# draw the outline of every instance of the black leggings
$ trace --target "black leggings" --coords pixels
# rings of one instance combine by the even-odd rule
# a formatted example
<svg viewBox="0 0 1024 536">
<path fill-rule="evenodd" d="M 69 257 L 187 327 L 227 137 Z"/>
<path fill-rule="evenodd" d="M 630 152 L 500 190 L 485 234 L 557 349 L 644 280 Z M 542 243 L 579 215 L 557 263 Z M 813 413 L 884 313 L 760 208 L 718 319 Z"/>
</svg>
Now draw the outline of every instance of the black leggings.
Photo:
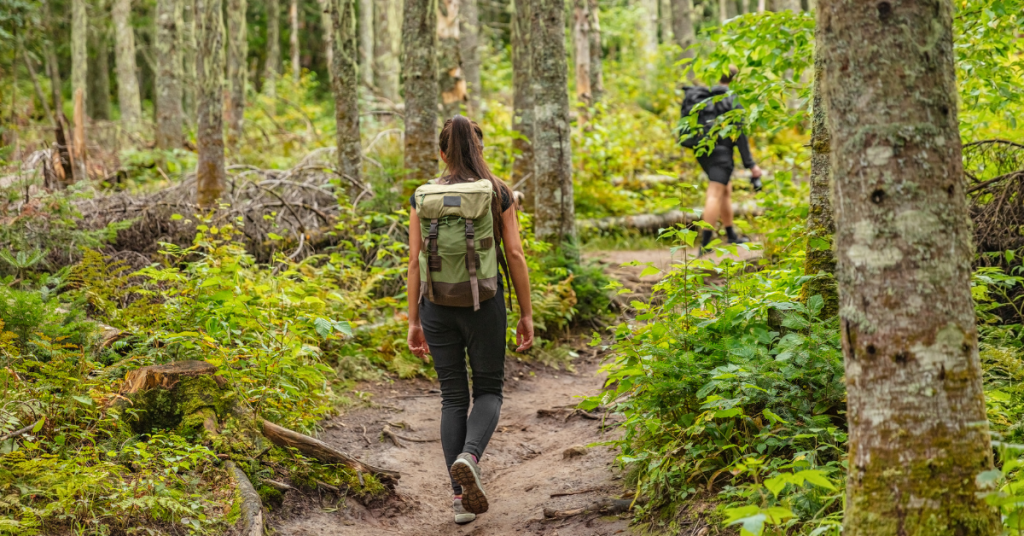
<svg viewBox="0 0 1024 536">
<path fill-rule="evenodd" d="M 480 310 L 474 311 L 472 307 L 448 307 L 434 304 L 425 299 L 421 300 L 420 315 L 423 331 L 431 353 L 442 393 L 441 440 L 447 468 L 451 468 L 460 453 L 467 452 L 480 459 L 498 423 L 503 398 L 502 394 L 506 345 L 507 316 L 502 287 L 499 283 L 496 296 L 480 303 Z M 470 414 L 470 388 L 466 365 L 467 352 L 472 373 L 472 388 L 473 408 Z M 452 479 L 454 494 L 461 494 L 461 487 Z"/>
</svg>

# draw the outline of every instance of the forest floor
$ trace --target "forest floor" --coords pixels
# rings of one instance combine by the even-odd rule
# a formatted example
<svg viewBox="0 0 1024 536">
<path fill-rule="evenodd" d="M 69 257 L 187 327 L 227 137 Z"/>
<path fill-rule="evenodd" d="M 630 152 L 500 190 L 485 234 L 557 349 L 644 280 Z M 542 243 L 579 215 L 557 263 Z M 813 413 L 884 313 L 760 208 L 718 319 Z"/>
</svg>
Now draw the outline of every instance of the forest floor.
<svg viewBox="0 0 1024 536">
<path fill-rule="evenodd" d="M 436 381 L 421 379 L 370 382 L 357 387 L 373 402 L 325 422 L 322 440 L 369 463 L 402 472 L 395 496 L 381 505 L 367 507 L 352 499 L 339 499 L 330 493 L 319 497 L 289 492 L 280 507 L 271 510 L 268 522 L 272 534 L 295 536 L 490 536 L 523 534 L 541 536 L 603 536 L 629 533 L 629 518 L 588 514 L 557 520 L 544 519 L 544 509 L 567 510 L 584 507 L 607 498 L 631 498 L 614 463 L 615 450 L 599 443 L 618 437 L 613 415 L 596 420 L 571 411 L 581 398 L 599 393 L 606 378 L 599 370 L 604 355 L 578 341 L 574 345 L 579 356 L 568 370 L 559 370 L 509 356 L 506 361 L 506 392 L 499 425 L 480 463 L 491 509 L 468 525 L 454 525 L 450 487 L 439 440 L 440 396 Z M 635 259 L 666 270 L 682 258 L 681 250 L 674 255 L 667 249 L 657 250 L 588 252 L 586 257 L 604 264 L 608 272 L 622 281 L 637 296 L 647 294 L 660 275 L 638 276 L 645 266 L 620 266 Z M 431 441 L 419 442 L 399 439 L 401 447 L 381 437 L 385 426 L 400 436 Z M 742 260 L 754 259 L 759 253 L 740 250 Z M 583 446 L 586 454 L 570 456 L 566 451 Z M 552 498 L 551 494 L 572 493 Z"/>
</svg>

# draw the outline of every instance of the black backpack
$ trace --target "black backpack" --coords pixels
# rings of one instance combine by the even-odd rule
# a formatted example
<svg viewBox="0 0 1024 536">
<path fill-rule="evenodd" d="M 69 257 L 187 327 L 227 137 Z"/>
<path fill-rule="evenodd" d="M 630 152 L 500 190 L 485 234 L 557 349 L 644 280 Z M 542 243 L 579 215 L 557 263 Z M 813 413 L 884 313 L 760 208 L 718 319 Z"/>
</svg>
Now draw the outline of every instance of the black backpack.
<svg viewBox="0 0 1024 536">
<path fill-rule="evenodd" d="M 733 97 L 729 96 L 717 102 L 710 102 L 698 112 L 696 128 L 690 128 L 688 118 L 697 105 L 714 97 L 725 93 L 725 88 L 716 87 L 712 90 L 707 88 L 698 86 L 692 87 L 684 87 L 684 97 L 681 108 L 681 117 L 678 129 L 679 143 L 682 147 L 692 149 L 698 146 L 714 123 L 717 117 L 733 109 Z"/>
</svg>

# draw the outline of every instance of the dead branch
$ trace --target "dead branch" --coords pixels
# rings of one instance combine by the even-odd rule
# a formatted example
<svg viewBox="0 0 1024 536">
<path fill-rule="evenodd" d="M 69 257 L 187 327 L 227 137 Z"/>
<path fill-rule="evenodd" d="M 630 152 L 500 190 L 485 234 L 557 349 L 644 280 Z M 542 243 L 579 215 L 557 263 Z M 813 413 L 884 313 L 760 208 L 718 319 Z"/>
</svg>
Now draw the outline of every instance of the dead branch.
<svg viewBox="0 0 1024 536">
<path fill-rule="evenodd" d="M 39 420 L 23 428 L 9 433 L 1 437 L 0 438 L 0 443 L 12 438 L 21 436 L 23 434 L 28 432 L 41 423 L 43 419 Z"/>
<path fill-rule="evenodd" d="M 265 420 L 261 419 L 263 435 L 276 445 L 286 448 L 295 448 L 305 456 L 311 457 L 326 463 L 336 463 L 344 465 L 358 472 L 367 472 L 375 475 L 383 482 L 395 484 L 400 477 L 399 472 L 376 467 L 358 460 L 331 447 L 320 440 L 298 433 Z"/>
<path fill-rule="evenodd" d="M 594 502 L 589 505 L 584 507 L 566 510 L 556 510 L 552 508 L 544 508 L 543 512 L 545 520 L 553 520 L 562 519 L 588 513 L 599 513 L 609 515 L 615 515 L 630 511 L 633 505 L 633 501 L 626 499 L 618 499 L 606 498 Z"/>
<path fill-rule="evenodd" d="M 241 497 L 241 536 L 263 536 L 263 515 L 261 499 L 246 475 L 232 462 L 228 461 L 224 464 L 236 483 Z"/>
<path fill-rule="evenodd" d="M 600 490 L 600 487 L 592 487 L 580 490 L 568 492 L 563 492 L 550 494 L 549 498 L 554 498 L 559 497 L 576 495 L 588 493 Z"/>
</svg>

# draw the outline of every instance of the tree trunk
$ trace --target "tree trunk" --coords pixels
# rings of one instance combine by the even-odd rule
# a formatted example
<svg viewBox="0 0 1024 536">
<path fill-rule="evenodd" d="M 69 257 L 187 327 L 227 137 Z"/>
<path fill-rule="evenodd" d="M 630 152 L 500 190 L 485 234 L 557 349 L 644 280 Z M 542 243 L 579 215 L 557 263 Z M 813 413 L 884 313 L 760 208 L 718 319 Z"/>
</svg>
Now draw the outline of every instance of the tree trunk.
<svg viewBox="0 0 1024 536">
<path fill-rule="evenodd" d="M 513 108 L 512 129 L 520 135 L 513 139 L 513 150 L 512 183 L 514 188 L 524 193 L 524 209 L 529 212 L 533 212 L 534 200 L 534 175 L 535 169 L 532 142 L 534 135 L 534 119 L 532 77 L 532 57 L 530 35 L 530 0 L 514 0 L 514 10 L 511 21 L 511 36 L 513 80 Z"/>
<path fill-rule="evenodd" d="M 235 146 L 243 136 L 243 128 L 245 104 L 245 95 L 247 79 L 247 68 L 246 64 L 248 52 L 247 45 L 246 0 L 227 0 L 227 57 L 228 101 L 226 105 L 226 116 L 228 123 L 230 145 Z"/>
<path fill-rule="evenodd" d="M 728 0 L 718 0 L 718 5 L 719 17 L 720 23 L 724 25 L 729 18 L 728 13 Z"/>
<path fill-rule="evenodd" d="M 156 117 L 155 140 L 157 148 L 164 149 L 176 148 L 182 146 L 182 98 L 179 68 L 180 63 L 178 25 L 181 19 L 180 14 L 181 7 L 179 0 L 156 0 L 156 35 L 154 41 L 156 57 L 157 80 L 156 89 Z"/>
<path fill-rule="evenodd" d="M 788 10 L 796 12 L 802 11 L 800 0 L 775 0 L 776 4 L 775 5 L 778 11 Z"/>
<path fill-rule="evenodd" d="M 461 104 L 467 100 L 466 83 L 463 75 L 460 48 L 459 13 L 461 0 L 438 0 L 437 21 L 437 27 L 439 58 L 438 63 L 439 71 L 438 76 L 440 97 L 443 113 L 443 119 L 448 119 L 459 113 L 461 109 Z"/>
<path fill-rule="evenodd" d="M 108 7 L 104 0 L 98 0 L 94 7 L 101 17 L 94 17 L 91 21 L 89 35 L 90 64 L 88 70 L 93 75 L 89 77 L 89 89 L 87 93 L 93 98 L 88 99 L 88 115 L 95 120 L 107 120 L 111 119 L 110 92 L 109 45 L 108 30 L 104 13 Z"/>
<path fill-rule="evenodd" d="M 266 15 L 267 19 L 266 36 L 267 53 L 264 68 L 263 92 L 269 96 L 276 97 L 276 83 L 281 70 L 280 43 L 280 7 L 279 0 L 265 0 Z"/>
<path fill-rule="evenodd" d="M 598 0 L 588 0 L 588 6 L 587 12 L 588 18 L 590 48 L 589 52 L 590 62 L 590 76 L 591 102 L 595 104 L 601 100 L 604 91 L 603 80 L 603 64 L 602 60 L 603 52 L 601 37 L 599 10 L 599 4 Z"/>
<path fill-rule="evenodd" d="M 468 95 L 468 113 L 472 116 L 477 116 L 480 112 L 480 101 L 481 91 L 479 45 L 479 17 L 478 0 L 460 0 L 460 48 L 462 67 Z"/>
<path fill-rule="evenodd" d="M 999 514 L 980 497 L 976 475 L 993 467 L 978 353 L 975 314 L 970 290 L 972 237 L 963 181 L 952 32 L 952 6 L 948 0 L 926 0 L 910 3 L 822 0 L 818 14 L 817 48 L 823 63 L 823 103 L 834 148 L 830 153 L 842 340 L 845 360 L 850 449 L 844 536 L 909 535 L 993 535 L 1001 532 Z M 872 54 L 865 54 L 862 43 L 871 43 Z M 864 98 L 864 88 L 870 88 L 871 99 Z"/>
<path fill-rule="evenodd" d="M 687 58 L 694 58 L 694 52 L 688 48 L 696 41 L 693 20 L 693 0 L 673 0 L 672 12 L 673 30 L 673 34 L 676 44 L 682 48 L 682 57 Z"/>
<path fill-rule="evenodd" d="M 73 97 L 80 89 L 82 93 L 83 105 L 88 102 L 88 52 L 87 47 L 88 23 L 86 5 L 86 0 L 71 0 L 71 83 L 71 93 Z"/>
<path fill-rule="evenodd" d="M 374 21 L 374 0 L 359 0 L 358 25 L 359 51 L 359 75 L 362 82 L 368 86 L 372 87 L 374 79 L 373 67 L 374 37 L 373 29 Z"/>
<path fill-rule="evenodd" d="M 56 117 L 52 114 L 52 110 L 49 101 L 43 91 L 38 79 L 34 64 L 34 60 L 29 55 L 28 49 L 23 47 L 21 50 L 24 64 L 27 70 L 35 92 L 36 96 L 44 110 L 45 115 L 50 123 L 51 128 L 57 128 Z"/>
<path fill-rule="evenodd" d="M 189 125 L 193 125 L 196 117 L 196 58 L 195 17 L 194 0 L 178 0 L 182 3 L 180 7 L 181 17 L 179 24 L 180 32 L 179 46 L 181 58 L 182 105 L 185 122 Z"/>
<path fill-rule="evenodd" d="M 641 8 L 641 31 L 643 35 L 644 43 L 644 50 L 646 55 L 651 56 L 655 55 L 657 51 L 658 37 L 658 8 L 659 0 L 640 0 L 639 4 Z M 646 66 L 650 64 L 645 62 Z"/>
<path fill-rule="evenodd" d="M 356 17 L 354 0 L 329 0 L 331 7 L 331 18 L 333 27 L 334 59 L 331 86 L 334 94 L 338 169 L 348 183 L 348 191 L 353 199 L 358 192 L 361 183 L 361 147 L 357 93 L 359 83 L 358 74 L 358 62 L 356 46 Z"/>
<path fill-rule="evenodd" d="M 659 0 L 659 16 L 658 20 L 659 28 L 659 43 L 668 43 L 672 41 L 673 37 L 671 7 L 672 0 Z"/>
<path fill-rule="evenodd" d="M 807 230 L 805 266 L 805 275 L 819 274 L 818 278 L 807 282 L 802 289 L 804 297 L 820 295 L 826 300 L 822 317 L 830 318 L 838 314 L 838 296 L 834 275 L 836 262 L 832 247 L 833 237 L 835 229 L 830 193 L 830 140 L 826 118 L 826 113 L 822 100 L 822 91 L 825 81 L 823 76 L 821 54 L 815 56 L 815 74 L 813 82 L 811 147 L 812 151 L 810 180 L 811 186 Z"/>
<path fill-rule="evenodd" d="M 73 112 L 74 127 L 70 153 L 73 179 L 75 182 L 88 179 L 86 163 L 87 159 L 85 125 L 86 121 L 85 114 L 85 93 L 84 88 L 78 88 L 74 91 Z"/>
<path fill-rule="evenodd" d="M 224 187 L 225 179 L 224 145 L 222 112 L 223 108 L 222 74 L 224 70 L 223 44 L 224 32 L 221 0 L 195 0 L 195 15 L 197 46 L 196 65 L 197 69 L 198 99 L 197 143 L 198 147 L 197 178 L 197 202 L 203 210 L 215 210 Z"/>
<path fill-rule="evenodd" d="M 587 107 L 592 103 L 590 65 L 589 12 L 587 0 L 574 0 L 573 13 L 574 18 L 573 25 L 573 34 L 576 86 L 576 98 L 582 109 L 580 116 L 582 120 L 586 121 Z"/>
<path fill-rule="evenodd" d="M 578 259 L 575 225 L 569 114 L 565 42 L 564 3 L 560 0 L 532 0 L 531 5 L 531 32 L 534 109 L 535 213 L 535 235 L 537 239 L 548 242 L 570 259 Z"/>
<path fill-rule="evenodd" d="M 121 123 L 128 132 L 135 132 L 140 128 L 142 119 L 141 104 L 136 63 L 136 54 L 134 32 L 131 22 L 131 0 L 114 0 L 112 7 L 112 17 L 115 28 L 115 37 L 116 65 L 118 81 L 118 99 L 121 115 Z"/>
<path fill-rule="evenodd" d="M 409 180 L 424 181 L 434 178 L 438 172 L 437 155 L 437 94 L 438 90 L 437 71 L 437 0 L 405 0 L 403 16 L 402 39 L 402 68 L 404 73 L 405 123 L 405 143 L 404 166 L 410 170 Z"/>
<path fill-rule="evenodd" d="M 757 13 L 761 13 L 765 12 L 766 8 L 766 0 L 758 0 L 757 11 Z"/>
<path fill-rule="evenodd" d="M 300 30 L 299 19 L 298 0 L 290 0 L 289 10 L 290 32 L 289 38 L 291 67 L 293 80 L 297 83 L 300 79 L 301 73 L 299 35 Z"/>
<path fill-rule="evenodd" d="M 330 0 L 318 0 L 320 11 L 321 28 L 325 50 L 325 56 L 327 64 L 327 71 L 330 78 L 333 68 L 333 40 L 332 33 L 333 23 L 330 17 Z"/>
<path fill-rule="evenodd" d="M 341 464 L 359 472 L 373 474 L 382 482 L 393 485 L 401 476 L 399 472 L 381 468 L 368 464 L 341 452 L 319 440 L 277 425 L 266 420 L 260 420 L 262 434 L 277 446 L 288 449 L 294 448 L 304 455 L 318 460 L 324 463 Z"/>
<path fill-rule="evenodd" d="M 376 0 L 374 7 L 374 65 L 373 69 L 374 83 L 383 97 L 394 103 L 399 99 L 398 82 L 398 74 L 399 68 L 395 51 L 395 46 L 393 26 L 396 26 L 397 20 L 393 18 L 392 5 L 393 0 Z"/>
</svg>

